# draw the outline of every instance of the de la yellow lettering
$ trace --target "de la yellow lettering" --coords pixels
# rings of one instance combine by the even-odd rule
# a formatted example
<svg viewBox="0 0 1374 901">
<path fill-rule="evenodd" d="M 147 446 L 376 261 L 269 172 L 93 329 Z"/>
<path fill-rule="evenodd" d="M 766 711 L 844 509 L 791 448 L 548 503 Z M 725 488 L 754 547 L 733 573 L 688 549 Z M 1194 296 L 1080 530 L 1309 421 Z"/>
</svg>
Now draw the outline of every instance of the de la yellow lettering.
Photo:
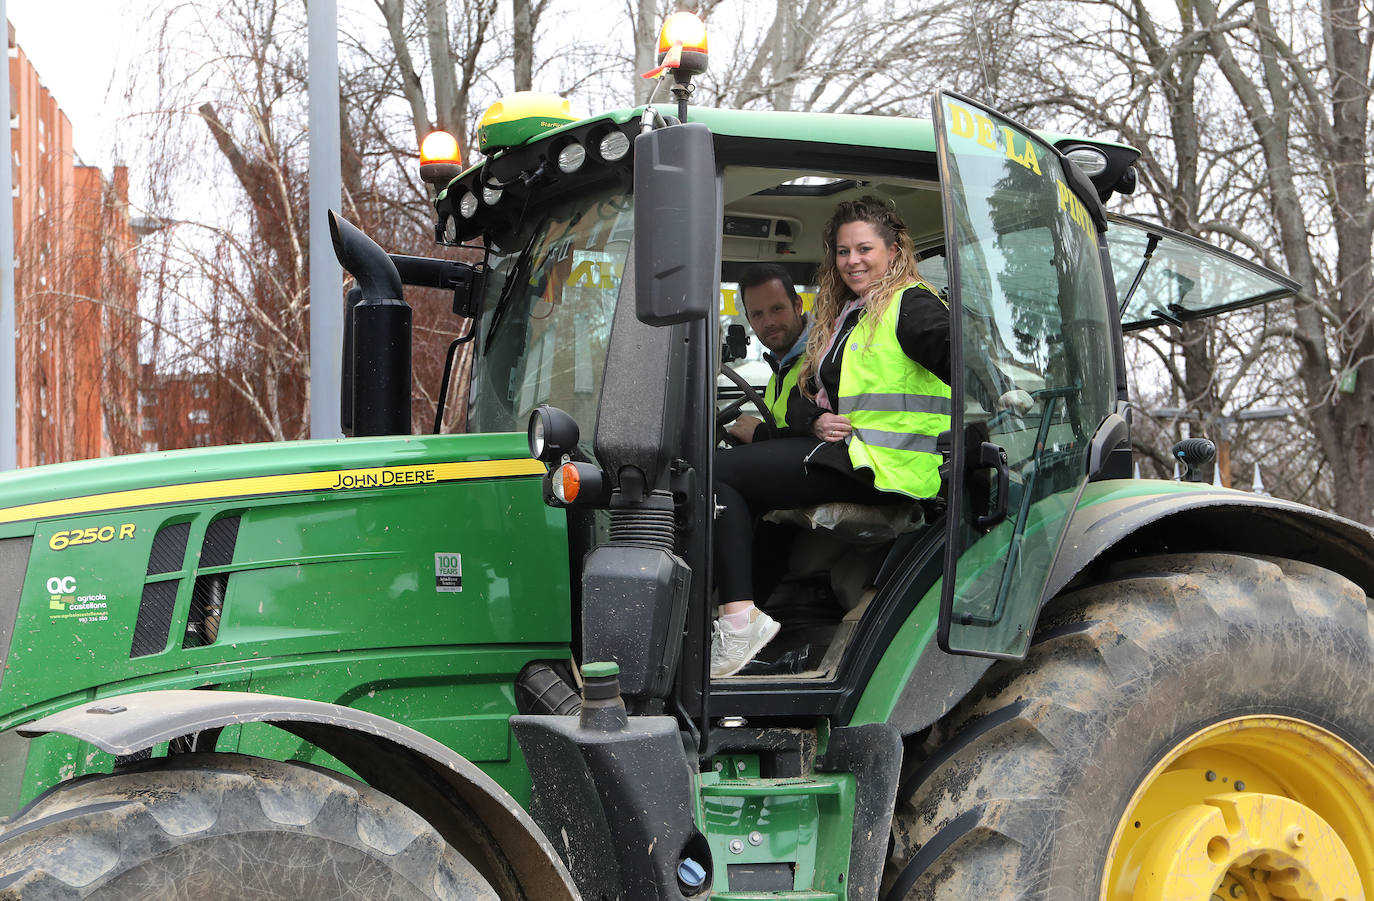
<svg viewBox="0 0 1374 901">
<path fill-rule="evenodd" d="M 994 127 L 992 121 L 984 116 L 975 114 L 975 118 L 977 126 L 977 142 L 981 145 L 989 149 L 995 150 L 999 149 L 994 139 Z"/>
<path fill-rule="evenodd" d="M 1024 141 L 1024 151 L 1020 156 L 1015 151 L 1015 139 L 1019 134 L 1010 127 L 1002 126 L 1006 144 L 1005 151 L 1006 157 L 1038 175 L 1042 175 L 1033 147 L 1033 142 L 1023 135 L 1021 136 Z"/>
<path fill-rule="evenodd" d="M 948 106 L 951 118 L 950 129 L 955 135 L 964 138 L 972 138 L 974 134 L 974 125 L 972 116 L 967 109 L 951 102 Z"/>
</svg>

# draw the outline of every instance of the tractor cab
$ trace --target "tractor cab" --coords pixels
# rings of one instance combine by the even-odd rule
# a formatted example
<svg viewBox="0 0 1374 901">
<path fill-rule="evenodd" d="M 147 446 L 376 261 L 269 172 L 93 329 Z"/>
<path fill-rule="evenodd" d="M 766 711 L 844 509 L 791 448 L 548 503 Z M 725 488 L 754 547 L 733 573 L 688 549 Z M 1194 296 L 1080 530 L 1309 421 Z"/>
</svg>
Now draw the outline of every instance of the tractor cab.
<svg viewBox="0 0 1374 901">
<path fill-rule="evenodd" d="M 527 428 L 533 411 L 551 410 L 573 427 L 547 456 L 546 498 L 568 512 L 574 586 L 580 584 L 584 639 L 617 661 L 641 654 L 677 662 L 675 653 L 616 634 L 603 642 L 593 638 L 616 613 L 587 582 L 599 550 L 627 533 L 616 523 L 659 492 L 658 509 L 673 511 L 673 527 L 660 538 L 683 570 L 645 590 L 671 633 L 685 632 L 680 685 L 706 686 L 701 664 L 713 609 L 708 548 L 711 455 L 721 448 L 721 410 L 746 412 L 770 375 L 746 321 L 737 283 L 748 266 L 765 261 L 783 266 L 808 308 L 818 285 L 822 226 L 839 202 L 873 194 L 891 204 L 906 222 L 919 254 L 921 276 L 951 303 L 957 337 L 954 427 L 947 439 L 947 491 L 928 503 L 857 509 L 849 505 L 768 515 L 788 538 L 764 547 L 777 589 L 760 602 L 785 628 L 762 658 L 713 690 L 737 713 L 764 708 L 755 698 L 787 696 L 798 713 L 854 705 L 894 631 L 909 630 L 914 644 L 937 630 L 945 651 L 992 656 L 1022 655 L 1071 511 L 1086 482 L 1131 474 L 1120 329 L 1182 320 L 1291 293 L 1285 279 L 1167 230 L 1103 212 L 1102 199 L 1132 189 L 1136 151 L 1118 144 L 1036 133 L 957 94 L 939 93 L 932 121 L 691 108 L 682 126 L 671 107 L 630 110 L 572 123 L 546 115 L 544 130 L 503 147 L 447 184 L 436 202 L 440 240 L 483 249 L 486 286 L 476 322 L 467 430 L 490 433 Z M 695 131 L 696 183 L 637 162 L 659 152 L 648 142 Z M 703 232 L 707 246 L 694 298 L 660 282 L 675 266 L 674 241 Z M 991 366 L 1034 401 L 1027 409 L 996 410 L 975 384 Z M 694 308 L 688 315 L 641 315 L 651 291 Z M 660 174 L 652 198 L 644 197 L 647 172 Z"/>
</svg>

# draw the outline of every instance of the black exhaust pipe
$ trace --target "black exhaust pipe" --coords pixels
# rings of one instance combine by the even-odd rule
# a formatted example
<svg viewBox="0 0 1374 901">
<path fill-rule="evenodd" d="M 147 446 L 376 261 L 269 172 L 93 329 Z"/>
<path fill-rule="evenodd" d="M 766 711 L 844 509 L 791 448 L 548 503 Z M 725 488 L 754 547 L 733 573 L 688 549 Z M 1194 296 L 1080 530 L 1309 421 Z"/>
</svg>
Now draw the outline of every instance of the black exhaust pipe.
<svg viewBox="0 0 1374 901">
<path fill-rule="evenodd" d="M 343 353 L 352 360 L 352 423 L 354 436 L 411 434 L 411 349 L 412 309 L 404 302 L 401 278 L 390 256 L 361 230 L 330 209 L 328 217 L 332 241 L 339 263 L 355 280 L 363 299 L 353 307 Z"/>
</svg>

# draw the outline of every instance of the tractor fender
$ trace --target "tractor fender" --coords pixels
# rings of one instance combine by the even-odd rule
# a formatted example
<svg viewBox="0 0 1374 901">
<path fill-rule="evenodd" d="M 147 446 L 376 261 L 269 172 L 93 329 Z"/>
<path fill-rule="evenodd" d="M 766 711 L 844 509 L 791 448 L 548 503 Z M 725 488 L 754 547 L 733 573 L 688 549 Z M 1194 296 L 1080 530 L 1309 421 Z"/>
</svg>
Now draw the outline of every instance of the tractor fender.
<svg viewBox="0 0 1374 901">
<path fill-rule="evenodd" d="M 479 768 L 450 749 L 418 731 L 376 715 L 331 703 L 246 692 L 189 690 L 158 690 L 113 696 L 78 705 L 17 727 L 18 734 L 30 738 L 56 732 L 84 741 L 114 755 L 129 755 L 164 741 L 251 722 L 271 723 L 332 755 L 370 785 L 409 807 L 430 822 L 443 838 L 470 859 L 506 899 L 575 899 L 579 897 L 569 874 L 547 837 L 513 798 Z"/>
<path fill-rule="evenodd" d="M 1070 522 L 1046 586 L 1041 606 L 1060 593 L 1096 560 L 1139 556 L 1157 552 L 1228 551 L 1285 558 L 1310 563 L 1341 574 L 1374 596 L 1374 530 L 1339 516 L 1285 500 L 1233 490 L 1160 481 L 1120 480 L 1089 484 Z"/>
<path fill-rule="evenodd" d="M 1374 530 L 1334 514 L 1289 501 L 1228 489 L 1184 483 L 1131 479 L 1088 483 L 1070 522 L 1048 580 L 1040 608 L 1072 585 L 1075 579 L 1089 580 L 1090 564 L 1161 553 L 1228 552 L 1275 557 L 1314 564 L 1346 577 L 1374 597 Z M 946 654 L 931 641 L 924 646 L 886 719 L 907 736 L 937 721 L 957 705 L 995 661 L 988 658 Z"/>
</svg>

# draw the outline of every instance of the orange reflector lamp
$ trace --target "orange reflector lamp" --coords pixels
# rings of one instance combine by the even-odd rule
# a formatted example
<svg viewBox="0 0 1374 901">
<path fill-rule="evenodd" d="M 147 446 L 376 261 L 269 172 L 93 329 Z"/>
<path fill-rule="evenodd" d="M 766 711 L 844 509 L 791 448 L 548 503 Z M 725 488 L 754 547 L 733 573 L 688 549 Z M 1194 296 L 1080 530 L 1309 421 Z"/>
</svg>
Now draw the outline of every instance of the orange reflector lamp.
<svg viewBox="0 0 1374 901">
<path fill-rule="evenodd" d="M 581 484 L 580 475 L 576 463 L 568 462 L 559 467 L 553 475 L 552 484 L 553 491 L 556 497 L 565 504 L 573 503 L 577 498 L 580 492 Z"/>
<path fill-rule="evenodd" d="M 420 150 L 420 174 L 423 181 L 440 187 L 446 185 L 461 172 L 461 152 L 456 138 L 447 132 L 440 130 L 432 132 L 423 139 Z"/>
<path fill-rule="evenodd" d="M 685 81 L 692 76 L 706 71 L 708 60 L 708 45 L 706 28 L 703 21 L 696 15 L 690 12 L 681 11 L 673 14 L 667 18 L 660 32 L 657 52 L 660 57 L 660 65 L 642 76 L 646 78 L 658 77 L 670 69 L 674 70 L 675 79 Z"/>
<path fill-rule="evenodd" d="M 602 507 L 609 503 L 611 488 L 605 475 L 594 463 L 568 461 L 550 469 L 544 479 L 544 490 L 546 501 L 567 506 Z"/>
</svg>

